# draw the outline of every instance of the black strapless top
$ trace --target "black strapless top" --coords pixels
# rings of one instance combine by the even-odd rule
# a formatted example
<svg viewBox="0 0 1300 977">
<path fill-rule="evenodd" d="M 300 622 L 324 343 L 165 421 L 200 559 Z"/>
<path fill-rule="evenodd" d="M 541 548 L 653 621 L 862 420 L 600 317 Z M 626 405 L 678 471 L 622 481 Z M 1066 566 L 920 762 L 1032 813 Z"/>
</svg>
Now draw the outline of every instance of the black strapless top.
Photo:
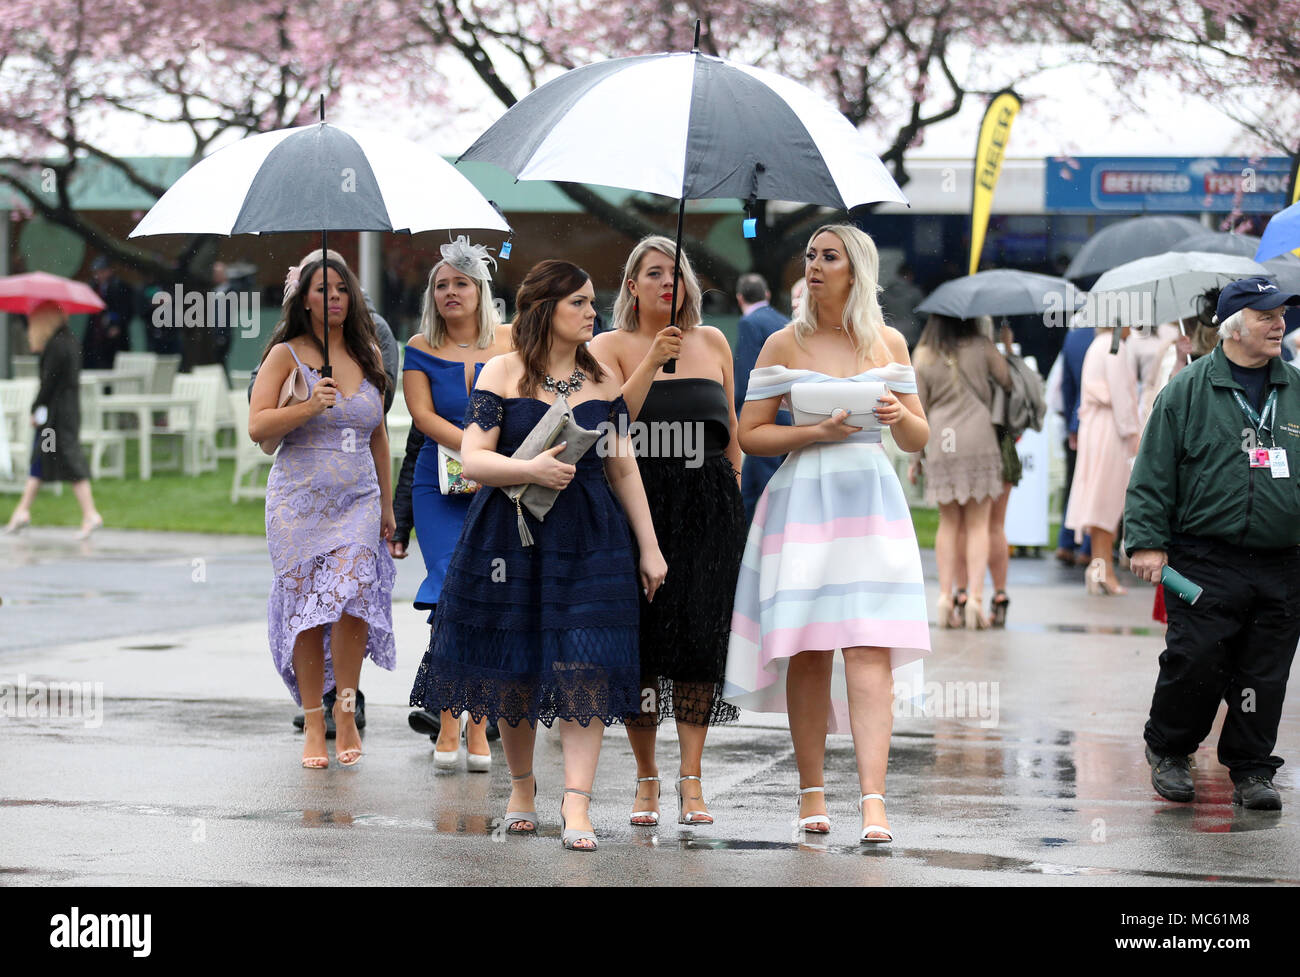
<svg viewBox="0 0 1300 977">
<path fill-rule="evenodd" d="M 638 416 L 637 423 L 681 425 L 677 429 L 651 428 L 646 435 L 652 443 L 667 444 L 666 437 L 679 442 L 683 436 L 698 440 L 700 430 L 703 435 L 703 456 L 709 459 L 722 456 L 730 441 L 729 407 L 724 388 L 718 381 L 702 378 L 686 378 L 674 380 L 660 380 L 653 382 Z M 703 425 L 686 432 L 685 425 Z"/>
</svg>

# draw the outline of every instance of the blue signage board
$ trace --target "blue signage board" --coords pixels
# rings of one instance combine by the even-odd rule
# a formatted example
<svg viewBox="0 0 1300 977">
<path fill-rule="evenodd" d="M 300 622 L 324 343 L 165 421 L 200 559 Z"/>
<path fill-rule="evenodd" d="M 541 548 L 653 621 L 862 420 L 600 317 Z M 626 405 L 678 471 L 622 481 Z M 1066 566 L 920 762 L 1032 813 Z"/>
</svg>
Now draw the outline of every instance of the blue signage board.
<svg viewBox="0 0 1300 977">
<path fill-rule="evenodd" d="M 1240 211 L 1244 213 L 1273 213 L 1287 206 L 1290 162 L 1287 157 L 1050 157 L 1045 160 L 1045 210 L 1050 213 L 1087 213 L 1112 212 L 1132 213 Z"/>
</svg>

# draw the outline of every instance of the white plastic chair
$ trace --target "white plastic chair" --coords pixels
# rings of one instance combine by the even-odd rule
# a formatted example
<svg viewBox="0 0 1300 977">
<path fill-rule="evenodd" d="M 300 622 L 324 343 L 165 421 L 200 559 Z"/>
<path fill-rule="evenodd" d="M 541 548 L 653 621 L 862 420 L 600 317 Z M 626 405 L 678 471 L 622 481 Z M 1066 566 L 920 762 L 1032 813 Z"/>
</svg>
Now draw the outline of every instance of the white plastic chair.
<svg viewBox="0 0 1300 977">
<path fill-rule="evenodd" d="M 257 443 L 251 441 L 247 434 L 249 415 L 249 402 L 243 390 L 231 390 L 227 398 L 236 428 L 234 471 L 231 493 L 231 501 L 234 505 L 241 498 L 265 499 L 266 479 L 261 473 L 264 468 L 268 473 L 274 461 L 274 455 L 266 455 Z"/>
<path fill-rule="evenodd" d="M 219 363 L 193 367 L 192 375 L 212 378 L 216 381 L 218 392 L 215 417 L 215 441 L 217 457 L 221 459 L 233 459 L 237 455 L 240 432 L 237 428 L 229 397 L 230 386 L 223 367 Z M 223 438 L 222 434 L 229 434 L 228 438 Z"/>
</svg>

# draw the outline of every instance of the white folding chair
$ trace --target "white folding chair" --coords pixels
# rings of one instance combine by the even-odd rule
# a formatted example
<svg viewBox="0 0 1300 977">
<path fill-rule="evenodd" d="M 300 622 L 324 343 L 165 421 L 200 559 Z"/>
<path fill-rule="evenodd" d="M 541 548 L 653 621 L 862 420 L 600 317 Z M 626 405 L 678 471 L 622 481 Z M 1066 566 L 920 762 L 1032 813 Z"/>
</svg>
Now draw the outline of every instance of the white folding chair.
<svg viewBox="0 0 1300 977">
<path fill-rule="evenodd" d="M 231 492 L 231 501 L 233 505 L 243 498 L 265 498 L 266 479 L 261 473 L 265 469 L 268 475 L 275 455 L 266 455 L 257 443 L 251 441 L 248 437 L 249 404 L 245 392 L 241 390 L 233 390 L 228 393 L 228 401 L 236 428 L 236 448 L 234 477 Z"/>
</svg>

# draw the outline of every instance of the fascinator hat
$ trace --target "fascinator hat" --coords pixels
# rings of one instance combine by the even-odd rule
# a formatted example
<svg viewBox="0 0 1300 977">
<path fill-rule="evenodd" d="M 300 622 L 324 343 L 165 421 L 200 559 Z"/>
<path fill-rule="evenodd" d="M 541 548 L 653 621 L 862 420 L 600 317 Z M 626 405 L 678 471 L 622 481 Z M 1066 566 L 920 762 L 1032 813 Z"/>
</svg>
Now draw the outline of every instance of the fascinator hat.
<svg viewBox="0 0 1300 977">
<path fill-rule="evenodd" d="M 496 267 L 496 261 L 491 257 L 486 246 L 471 244 L 467 236 L 459 235 L 451 242 L 440 246 L 442 260 L 455 269 L 478 281 L 491 282 L 491 272 L 488 266 Z"/>
</svg>

